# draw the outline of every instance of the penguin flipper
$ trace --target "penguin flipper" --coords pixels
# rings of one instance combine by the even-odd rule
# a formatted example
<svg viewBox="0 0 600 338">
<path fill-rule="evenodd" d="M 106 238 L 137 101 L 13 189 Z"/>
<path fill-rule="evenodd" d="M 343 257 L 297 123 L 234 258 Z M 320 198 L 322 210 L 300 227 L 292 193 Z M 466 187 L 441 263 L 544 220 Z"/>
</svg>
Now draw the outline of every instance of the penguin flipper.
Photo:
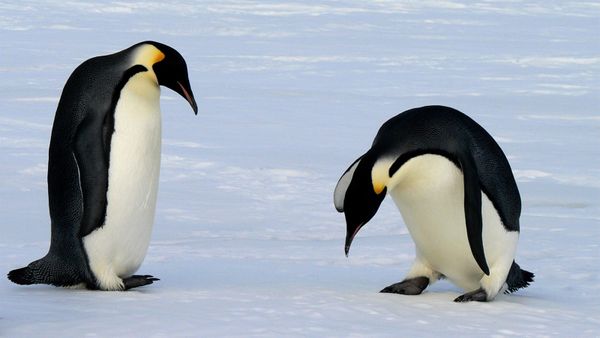
<svg viewBox="0 0 600 338">
<path fill-rule="evenodd" d="M 459 159 L 464 179 L 464 208 L 467 234 L 470 247 L 475 260 L 481 269 L 486 275 L 490 274 L 486 260 L 483 246 L 482 231 L 483 222 L 481 213 L 482 207 L 481 190 L 479 178 L 474 159 L 469 155 Z"/>
<path fill-rule="evenodd" d="M 75 136 L 74 145 L 74 154 L 79 171 L 79 178 L 83 202 L 83 213 L 79 233 L 81 239 L 103 225 L 107 206 L 108 172 L 108 155 L 106 149 L 109 149 L 104 142 L 100 142 L 103 138 L 104 128 L 103 127 L 104 120 L 103 116 L 94 116 L 88 113 L 88 116 L 80 125 Z"/>
</svg>

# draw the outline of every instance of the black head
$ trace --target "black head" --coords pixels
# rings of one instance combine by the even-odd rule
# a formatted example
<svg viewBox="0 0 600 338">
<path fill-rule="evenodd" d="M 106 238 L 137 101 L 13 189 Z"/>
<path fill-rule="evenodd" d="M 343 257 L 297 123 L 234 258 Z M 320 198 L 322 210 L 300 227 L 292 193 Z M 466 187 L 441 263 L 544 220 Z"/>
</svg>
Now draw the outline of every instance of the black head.
<svg viewBox="0 0 600 338">
<path fill-rule="evenodd" d="M 386 188 L 376 189 L 372 179 L 372 171 L 375 161 L 375 156 L 368 152 L 353 163 L 340 179 L 336 188 L 334 197 L 337 210 L 345 214 L 347 229 L 345 244 L 345 252 L 347 256 L 353 240 L 358 232 L 376 213 L 386 194 Z"/>
<path fill-rule="evenodd" d="M 148 41 L 144 44 L 150 44 L 154 46 L 164 54 L 164 58 L 153 64 L 152 68 L 156 74 L 159 85 L 169 88 L 178 93 L 187 100 L 196 114 L 198 110 L 196 102 L 189 82 L 187 66 L 185 61 L 181 54 L 174 49 L 166 45 L 152 41 Z"/>
</svg>

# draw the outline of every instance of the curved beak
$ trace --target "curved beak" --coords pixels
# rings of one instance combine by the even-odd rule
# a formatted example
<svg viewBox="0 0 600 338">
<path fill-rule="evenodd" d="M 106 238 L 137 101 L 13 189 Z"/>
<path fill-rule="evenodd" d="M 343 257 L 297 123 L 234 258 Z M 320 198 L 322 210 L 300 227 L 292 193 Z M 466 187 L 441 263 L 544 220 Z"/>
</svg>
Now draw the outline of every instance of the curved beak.
<svg viewBox="0 0 600 338">
<path fill-rule="evenodd" d="M 348 232 L 347 233 L 345 243 L 345 253 L 346 257 L 348 256 L 351 245 L 354 238 L 358 232 L 362 227 L 365 223 L 361 223 L 360 225 L 356 227 L 354 231 L 352 233 Z"/>
<path fill-rule="evenodd" d="M 196 116 L 198 112 L 198 110 L 197 104 L 194 98 L 193 94 L 188 84 L 187 89 L 181 82 L 177 81 L 178 86 L 181 91 L 177 90 L 177 92 L 181 95 L 188 101 L 192 108 L 195 114 Z"/>
</svg>

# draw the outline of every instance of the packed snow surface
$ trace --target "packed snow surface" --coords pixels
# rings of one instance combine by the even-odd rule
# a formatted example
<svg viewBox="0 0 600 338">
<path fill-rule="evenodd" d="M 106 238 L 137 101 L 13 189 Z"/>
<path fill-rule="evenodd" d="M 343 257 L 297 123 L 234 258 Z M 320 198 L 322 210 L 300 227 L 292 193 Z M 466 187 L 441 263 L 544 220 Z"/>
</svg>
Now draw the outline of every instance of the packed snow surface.
<svg viewBox="0 0 600 338">
<path fill-rule="evenodd" d="M 600 4 L 592 1 L 470 1 L 438 0 L 414 1 L 200 1 L 184 0 L 155 2 L 85 1 L 0 1 L 0 271 L 6 273 L 44 255 L 50 242 L 46 184 L 47 151 L 54 114 L 63 85 L 74 68 L 88 57 L 115 52 L 143 40 L 156 40 L 173 46 L 186 58 L 200 113 L 195 117 L 186 101 L 168 89 L 162 90 L 163 152 L 156 222 L 148 254 L 139 272 L 161 278 L 155 284 L 126 292 L 98 292 L 41 286 L 22 287 L 0 278 L 0 337 L 108 337 L 115 336 L 360 337 L 482 336 L 591 337 L 600 335 L 600 12 Z M 381 123 L 404 110 L 430 104 L 449 105 L 470 115 L 492 134 L 509 157 L 524 203 L 517 263 L 536 274 L 535 284 L 512 295 L 499 295 L 494 302 L 458 304 L 451 301 L 463 291 L 446 281 L 439 281 L 419 296 L 380 294 L 378 290 L 403 278 L 414 257 L 414 245 L 391 199 L 386 199 L 374 219 L 358 234 L 348 258 L 343 255 L 345 220 L 333 207 L 333 189 L 340 175 L 354 159 L 367 150 Z"/>
</svg>

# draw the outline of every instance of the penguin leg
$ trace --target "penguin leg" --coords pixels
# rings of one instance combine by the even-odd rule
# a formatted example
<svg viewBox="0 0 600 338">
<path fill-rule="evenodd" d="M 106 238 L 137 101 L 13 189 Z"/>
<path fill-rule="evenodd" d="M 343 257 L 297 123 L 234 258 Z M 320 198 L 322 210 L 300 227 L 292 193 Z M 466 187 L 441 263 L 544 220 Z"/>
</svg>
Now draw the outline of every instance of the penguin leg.
<svg viewBox="0 0 600 338">
<path fill-rule="evenodd" d="M 502 253 L 493 259 L 489 267 L 489 275 L 484 274 L 480 281 L 481 290 L 486 294 L 486 300 L 472 299 L 470 300 L 483 301 L 491 301 L 495 298 L 497 294 L 507 289 L 507 277 L 514 261 L 514 257 L 516 249 L 516 245 L 518 240 L 518 232 L 506 232 L 506 233 L 503 239 L 505 244 Z"/>
<path fill-rule="evenodd" d="M 475 301 L 484 302 L 493 300 L 499 292 L 507 287 L 506 283 L 507 277 L 513 262 L 514 251 L 507 250 L 505 254 L 497 259 L 490 267 L 490 274 L 486 275 L 484 274 L 480 281 L 481 288 L 464 294 L 458 297 L 453 301 L 457 302 L 462 302 Z"/>
<path fill-rule="evenodd" d="M 418 295 L 422 293 L 429 284 L 438 280 L 442 275 L 432 269 L 418 256 L 415 260 L 411 269 L 403 281 L 390 285 L 379 292 L 384 293 L 394 293 L 408 295 Z"/>
<path fill-rule="evenodd" d="M 123 278 L 124 290 L 128 290 L 133 288 L 151 284 L 155 281 L 158 281 L 159 279 L 154 277 L 150 275 L 134 275 L 124 279 Z"/>
<path fill-rule="evenodd" d="M 490 275 L 485 275 L 480 281 L 481 287 L 478 289 L 464 294 L 458 297 L 453 301 L 457 302 L 462 302 L 475 301 L 484 302 L 493 300 L 500 291 L 506 287 L 506 280 L 510 266 L 506 267 L 504 263 L 492 265 L 490 269 Z"/>
</svg>

